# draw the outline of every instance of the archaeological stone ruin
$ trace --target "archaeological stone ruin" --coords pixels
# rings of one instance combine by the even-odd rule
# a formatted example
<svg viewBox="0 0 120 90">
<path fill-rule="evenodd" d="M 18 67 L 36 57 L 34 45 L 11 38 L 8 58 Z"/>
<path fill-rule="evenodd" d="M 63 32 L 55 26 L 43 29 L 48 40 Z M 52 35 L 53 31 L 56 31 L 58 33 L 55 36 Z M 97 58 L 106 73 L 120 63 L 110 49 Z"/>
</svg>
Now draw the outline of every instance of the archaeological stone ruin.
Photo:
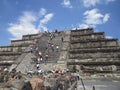
<svg viewBox="0 0 120 90">
<path fill-rule="evenodd" d="M 112 38 L 106 38 L 104 32 L 94 32 L 93 28 L 88 28 L 86 29 L 66 30 L 58 32 L 58 34 L 52 41 L 55 45 L 59 45 L 59 52 L 55 53 L 57 52 L 52 53 L 49 55 L 50 57 L 47 65 L 41 65 L 41 68 L 46 69 L 55 69 L 57 68 L 62 69 L 67 68 L 72 72 L 79 72 L 81 76 L 82 75 L 84 76 L 107 77 L 119 77 L 120 71 L 120 45 L 118 41 L 118 39 Z M 49 33 L 37 33 L 39 34 L 23 35 L 23 36 L 21 40 L 11 40 L 11 44 L 8 46 L 0 46 L 0 67 L 8 67 L 9 69 L 10 70 L 14 68 L 15 68 L 23 73 L 25 73 L 27 69 L 33 68 L 30 66 L 30 62 L 35 58 L 30 52 L 30 48 L 33 46 L 37 46 L 39 49 L 43 54 L 43 56 L 46 52 L 45 46 L 48 39 L 50 35 Z M 63 41 L 61 41 L 61 38 L 63 38 Z"/>
</svg>

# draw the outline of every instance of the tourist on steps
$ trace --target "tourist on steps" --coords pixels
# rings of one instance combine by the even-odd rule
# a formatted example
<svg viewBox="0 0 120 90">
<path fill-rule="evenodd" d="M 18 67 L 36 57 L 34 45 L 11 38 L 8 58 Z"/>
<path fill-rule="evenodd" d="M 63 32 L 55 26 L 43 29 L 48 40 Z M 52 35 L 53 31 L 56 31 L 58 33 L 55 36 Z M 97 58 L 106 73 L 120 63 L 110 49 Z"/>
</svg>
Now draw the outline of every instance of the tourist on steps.
<svg viewBox="0 0 120 90">
<path fill-rule="evenodd" d="M 45 63 L 48 62 L 48 54 L 46 54 L 45 57 Z"/>
</svg>

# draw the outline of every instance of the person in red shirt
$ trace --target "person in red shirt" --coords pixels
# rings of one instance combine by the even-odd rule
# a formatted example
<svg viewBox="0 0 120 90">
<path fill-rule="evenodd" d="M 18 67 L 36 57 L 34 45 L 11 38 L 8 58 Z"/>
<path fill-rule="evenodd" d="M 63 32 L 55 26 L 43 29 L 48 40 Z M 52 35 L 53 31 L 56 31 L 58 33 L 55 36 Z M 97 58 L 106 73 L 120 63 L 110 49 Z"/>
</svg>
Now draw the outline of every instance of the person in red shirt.
<svg viewBox="0 0 120 90">
<path fill-rule="evenodd" d="M 43 59 L 43 55 L 44 54 L 40 53 L 40 58 L 41 62 Z"/>
</svg>

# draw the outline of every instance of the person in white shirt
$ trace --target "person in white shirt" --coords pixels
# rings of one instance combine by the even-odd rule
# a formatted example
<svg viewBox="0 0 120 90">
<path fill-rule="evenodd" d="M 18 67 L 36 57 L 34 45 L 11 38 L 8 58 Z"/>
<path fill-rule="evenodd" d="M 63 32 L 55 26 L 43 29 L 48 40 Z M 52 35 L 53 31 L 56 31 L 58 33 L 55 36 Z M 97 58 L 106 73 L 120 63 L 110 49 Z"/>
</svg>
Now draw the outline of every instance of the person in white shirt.
<svg viewBox="0 0 120 90">
<path fill-rule="evenodd" d="M 40 69 L 38 69 L 37 73 L 38 71 L 38 75 L 42 75 L 42 70 Z"/>
</svg>

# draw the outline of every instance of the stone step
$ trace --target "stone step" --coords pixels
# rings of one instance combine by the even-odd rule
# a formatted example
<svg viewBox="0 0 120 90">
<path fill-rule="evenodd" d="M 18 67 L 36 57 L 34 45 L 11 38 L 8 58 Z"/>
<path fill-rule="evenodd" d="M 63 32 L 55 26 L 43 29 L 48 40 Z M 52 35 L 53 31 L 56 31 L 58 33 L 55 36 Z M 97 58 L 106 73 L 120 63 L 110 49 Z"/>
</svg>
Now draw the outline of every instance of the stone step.
<svg viewBox="0 0 120 90">
<path fill-rule="evenodd" d="M 71 35 L 70 40 L 94 40 L 105 39 L 104 33 L 102 32 L 98 33 L 93 33 L 89 34 L 77 35 Z"/>
<path fill-rule="evenodd" d="M 84 29 L 78 30 L 80 29 L 72 30 L 71 31 L 71 35 L 78 35 L 89 34 L 93 33 L 93 28 L 87 28 L 89 29 Z"/>
<path fill-rule="evenodd" d="M 40 34 L 36 34 L 24 35 L 22 37 L 23 40 L 31 39 L 35 39 L 40 37 L 42 34 L 41 32 Z"/>
<path fill-rule="evenodd" d="M 21 52 L 0 52 L 0 56 L 5 55 L 21 55 Z"/>
<path fill-rule="evenodd" d="M 11 43 L 12 46 L 18 46 L 25 45 L 29 46 L 30 44 L 34 44 L 35 43 L 35 39 L 30 39 L 32 40 L 28 39 L 26 40 L 20 39 L 22 40 L 12 40 Z"/>
<path fill-rule="evenodd" d="M 6 52 L 4 53 L 9 52 L 16 52 L 14 53 L 20 52 L 24 52 L 24 51 L 28 46 L 29 45 L 26 46 L 23 45 L 19 46 L 12 46 L 0 47 L 0 53 Z"/>
<path fill-rule="evenodd" d="M 40 68 L 44 71 L 55 70 L 56 67 L 56 63 L 45 63 L 47 64 L 44 63 L 42 64 L 40 64 Z"/>
<path fill-rule="evenodd" d="M 83 49 L 105 49 L 103 48 L 107 49 L 111 48 L 112 49 L 116 48 L 114 49 L 119 49 L 120 47 L 120 46 L 98 46 L 100 45 L 96 46 L 89 46 L 91 45 L 82 47 L 81 46 L 77 47 L 72 47 L 75 45 L 70 45 L 70 49 L 74 50 L 72 49 L 76 50 Z"/>
<path fill-rule="evenodd" d="M 103 61 L 93 61 L 89 62 L 87 61 L 85 62 L 81 61 L 71 62 L 67 62 L 68 65 L 80 65 L 91 66 L 95 65 L 93 66 L 99 66 L 97 65 L 103 66 L 108 65 L 106 66 L 111 65 L 118 65 L 119 67 L 120 63 L 118 59 L 118 61 L 111 60 L 113 61 L 109 61 L 103 62 L 105 61 L 101 62 Z"/>
<path fill-rule="evenodd" d="M 44 70 L 51 70 L 55 69 L 55 67 L 57 63 L 58 59 L 59 60 L 61 45 L 62 45 L 61 42 L 61 36 L 57 35 L 59 36 L 57 36 L 50 41 L 50 42 L 56 46 L 57 45 L 59 45 L 59 52 L 54 51 L 54 53 L 51 49 L 50 47 L 49 50 L 48 57 L 49 55 L 48 59 L 49 60 L 45 63 L 44 59 L 45 61 L 45 58 L 43 58 L 43 60 L 40 65 L 40 68 Z M 42 35 L 40 39 L 39 37 L 38 43 L 37 43 L 39 47 L 39 50 L 43 53 L 43 57 L 45 55 L 46 49 L 46 45 L 49 39 L 50 39 L 49 35 Z M 55 47 L 54 48 L 55 50 Z"/>
<path fill-rule="evenodd" d="M 109 39 L 103 38 L 105 39 L 101 38 L 103 39 L 92 39 L 88 40 L 90 39 L 85 40 L 81 39 L 83 40 L 71 40 L 70 42 L 71 44 L 78 43 L 89 43 L 96 42 L 101 43 L 102 42 L 106 42 L 106 43 L 111 41 L 112 42 L 110 43 L 115 42 L 119 39 Z"/>
<path fill-rule="evenodd" d="M 114 47 L 112 48 L 94 48 L 80 49 L 72 49 L 68 51 L 71 53 L 89 53 L 102 52 L 120 52 L 120 47 L 115 47 L 117 48 Z"/>
<path fill-rule="evenodd" d="M 98 59 L 99 60 L 119 60 L 120 58 L 120 53 L 116 52 L 110 52 L 112 53 L 108 52 L 106 53 L 98 52 L 96 53 L 88 53 L 84 54 L 86 53 L 81 53 L 69 54 L 69 58 L 72 59 L 90 59 L 94 60 L 94 61 Z"/>
</svg>

